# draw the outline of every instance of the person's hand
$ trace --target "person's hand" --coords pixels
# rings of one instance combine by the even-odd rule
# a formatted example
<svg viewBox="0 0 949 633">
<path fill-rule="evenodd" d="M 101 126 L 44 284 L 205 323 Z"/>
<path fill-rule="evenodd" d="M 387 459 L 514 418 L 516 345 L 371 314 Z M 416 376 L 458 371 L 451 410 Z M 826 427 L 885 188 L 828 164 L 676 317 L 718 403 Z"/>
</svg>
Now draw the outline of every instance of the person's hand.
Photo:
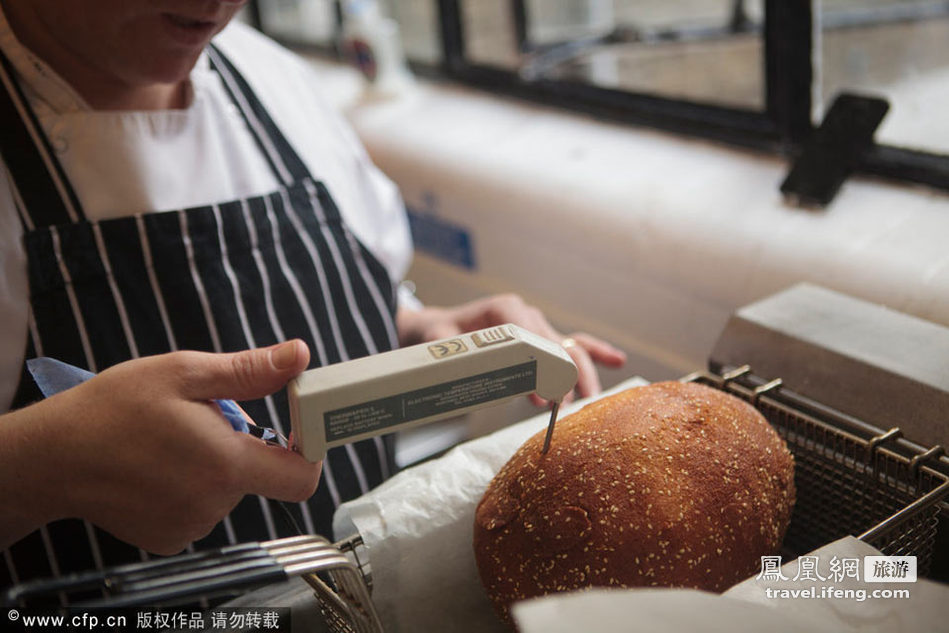
<svg viewBox="0 0 949 633">
<path fill-rule="evenodd" d="M 296 340 L 272 347 L 231 354 L 179 352 L 133 360 L 115 366 L 76 387 L 0 418 L 0 463 L 10 459 L 0 473 L 13 477 L 0 485 L 0 506 L 17 508 L 13 531 L 28 531 L 57 518 L 76 517 L 87 519 L 120 539 L 157 554 L 174 554 L 209 532 L 246 494 L 255 493 L 279 500 L 303 501 L 314 493 L 322 465 L 308 463 L 301 455 L 233 430 L 211 399 L 253 400 L 276 391 L 306 368 L 310 355 L 304 343 Z M 10 526 L 0 525 L 0 548 L 12 535 Z"/>
<path fill-rule="evenodd" d="M 401 309 L 396 316 L 400 342 L 403 346 L 445 338 L 472 331 L 506 323 L 512 323 L 564 346 L 578 367 L 578 379 L 576 391 L 581 398 L 601 392 L 601 385 L 595 364 L 600 364 L 613 368 L 622 366 L 626 359 L 626 354 L 605 341 L 583 332 L 577 332 L 566 335 L 556 331 L 539 309 L 526 303 L 518 294 L 503 294 L 488 297 L 450 308 L 428 307 L 417 310 Z M 535 396 L 531 396 L 536 404 L 543 402 Z"/>
</svg>

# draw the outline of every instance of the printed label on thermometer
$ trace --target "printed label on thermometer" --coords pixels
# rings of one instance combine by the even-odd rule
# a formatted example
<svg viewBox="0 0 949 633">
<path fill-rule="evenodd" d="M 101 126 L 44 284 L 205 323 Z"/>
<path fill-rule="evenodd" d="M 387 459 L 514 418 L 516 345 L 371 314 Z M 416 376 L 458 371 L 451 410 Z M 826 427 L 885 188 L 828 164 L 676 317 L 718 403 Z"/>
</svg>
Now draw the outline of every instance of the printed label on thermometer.
<svg viewBox="0 0 949 633">
<path fill-rule="evenodd" d="M 537 361 L 530 361 L 525 363 L 366 402 L 326 412 L 324 418 L 326 440 L 331 442 L 415 420 L 507 398 L 524 393 L 532 392 L 536 389 L 537 373 Z"/>
</svg>

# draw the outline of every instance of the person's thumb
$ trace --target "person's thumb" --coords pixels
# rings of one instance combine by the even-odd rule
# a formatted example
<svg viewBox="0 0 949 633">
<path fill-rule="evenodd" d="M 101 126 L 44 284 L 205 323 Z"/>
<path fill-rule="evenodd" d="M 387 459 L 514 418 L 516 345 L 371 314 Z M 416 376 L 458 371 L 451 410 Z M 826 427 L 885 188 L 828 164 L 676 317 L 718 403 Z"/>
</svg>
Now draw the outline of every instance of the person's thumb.
<svg viewBox="0 0 949 633">
<path fill-rule="evenodd" d="M 309 350 L 303 341 L 295 339 L 269 347 L 225 354 L 200 354 L 200 361 L 189 371 L 189 379 L 184 386 L 185 396 L 194 399 L 220 398 L 224 399 L 247 400 L 266 396 L 282 388 L 288 381 L 302 372 L 309 364 Z"/>
</svg>

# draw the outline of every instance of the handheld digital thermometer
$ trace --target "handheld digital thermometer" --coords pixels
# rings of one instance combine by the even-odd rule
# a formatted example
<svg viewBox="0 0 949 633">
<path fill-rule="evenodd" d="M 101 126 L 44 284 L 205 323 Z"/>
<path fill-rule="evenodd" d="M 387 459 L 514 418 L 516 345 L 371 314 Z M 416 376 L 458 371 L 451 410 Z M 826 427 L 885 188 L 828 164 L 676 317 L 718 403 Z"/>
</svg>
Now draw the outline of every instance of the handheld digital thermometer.
<svg viewBox="0 0 949 633">
<path fill-rule="evenodd" d="M 575 386 L 578 374 L 576 366 L 565 350 L 555 343 L 512 324 L 507 324 L 306 371 L 291 382 L 288 388 L 291 422 L 296 449 L 312 463 L 323 459 L 327 449 L 370 437 L 440 420 L 533 392 L 555 404 L 548 433 L 548 442 L 556 417 L 557 405 Z"/>
</svg>

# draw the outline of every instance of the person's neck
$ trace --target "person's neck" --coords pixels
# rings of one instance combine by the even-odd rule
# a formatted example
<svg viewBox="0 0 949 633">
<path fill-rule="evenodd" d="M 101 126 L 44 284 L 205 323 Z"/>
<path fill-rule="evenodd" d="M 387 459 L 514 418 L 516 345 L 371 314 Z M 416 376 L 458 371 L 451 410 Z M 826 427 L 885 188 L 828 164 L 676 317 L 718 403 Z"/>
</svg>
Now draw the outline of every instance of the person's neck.
<svg viewBox="0 0 949 633">
<path fill-rule="evenodd" d="M 182 109 L 188 106 L 189 98 L 189 84 L 187 80 L 172 84 L 154 84 L 146 86 L 132 86 L 116 81 L 103 81 L 93 73 L 85 75 L 77 69 L 73 73 L 64 72 L 62 68 L 45 59 L 80 95 L 92 110 L 111 111 L 141 111 L 171 109 Z"/>
<path fill-rule="evenodd" d="M 166 84 L 131 85 L 107 74 L 89 64 L 58 41 L 26 13 L 30 10 L 26 2 L 12 2 L 0 0 L 5 15 L 19 42 L 40 58 L 77 91 L 93 110 L 145 110 L 178 109 L 186 107 L 190 99 L 189 80 Z"/>
<path fill-rule="evenodd" d="M 53 67 L 67 79 L 93 110 L 135 111 L 171 109 L 181 109 L 187 107 L 189 100 L 189 84 L 187 80 L 173 84 L 155 84 L 141 87 L 129 86 L 116 82 L 99 82 L 93 76 L 86 79 L 64 75 L 60 69 Z"/>
</svg>

